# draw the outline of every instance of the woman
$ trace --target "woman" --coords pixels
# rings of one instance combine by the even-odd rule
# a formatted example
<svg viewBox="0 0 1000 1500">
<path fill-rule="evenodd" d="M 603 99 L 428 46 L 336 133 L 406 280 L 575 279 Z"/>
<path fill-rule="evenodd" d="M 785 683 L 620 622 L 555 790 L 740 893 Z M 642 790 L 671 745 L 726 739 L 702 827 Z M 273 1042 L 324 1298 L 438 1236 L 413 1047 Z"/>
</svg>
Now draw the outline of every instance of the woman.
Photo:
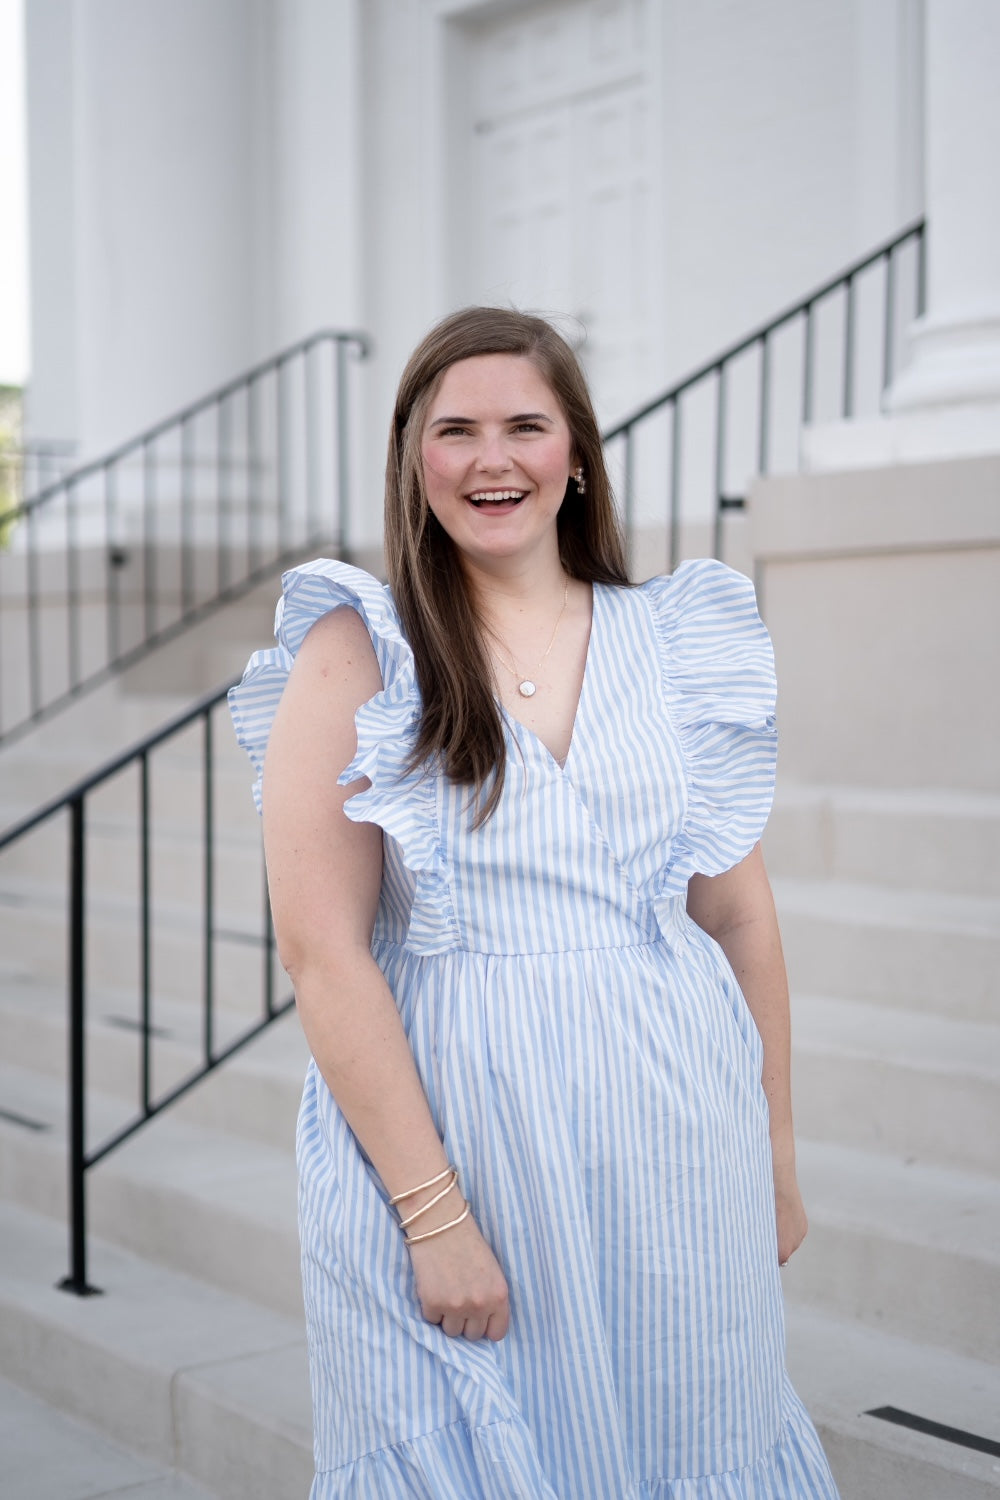
<svg viewBox="0 0 1000 1500">
<path fill-rule="evenodd" d="M 276 650 L 257 654 L 232 699 L 238 734 L 263 772 L 262 807 L 274 922 L 312 1054 L 299 1121 L 300 1221 L 316 1432 L 314 1497 L 422 1497 L 426 1500 L 738 1500 L 836 1496 L 816 1435 L 784 1376 L 779 1266 L 798 1248 L 807 1227 L 796 1184 L 789 1098 L 787 994 L 773 906 L 757 841 L 770 803 L 774 755 L 772 659 L 749 581 L 708 560 L 630 589 L 594 414 L 575 356 L 544 321 L 509 311 L 472 308 L 444 320 L 419 346 L 402 377 L 390 438 L 385 501 L 389 590 L 354 568 L 322 560 L 287 574 Z"/>
</svg>

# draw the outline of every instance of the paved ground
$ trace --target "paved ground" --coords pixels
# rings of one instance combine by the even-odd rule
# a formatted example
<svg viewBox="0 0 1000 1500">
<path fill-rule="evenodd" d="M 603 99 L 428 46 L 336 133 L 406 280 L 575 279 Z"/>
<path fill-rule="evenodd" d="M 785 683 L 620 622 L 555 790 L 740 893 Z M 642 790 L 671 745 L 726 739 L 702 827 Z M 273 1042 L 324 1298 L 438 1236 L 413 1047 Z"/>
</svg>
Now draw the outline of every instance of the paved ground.
<svg viewBox="0 0 1000 1500">
<path fill-rule="evenodd" d="M 116 1446 L 92 1428 L 60 1413 L 8 1381 L 0 1379 L 0 1492 L 5 1500 L 112 1500 L 212 1500 L 207 1491 L 149 1461 Z"/>
</svg>

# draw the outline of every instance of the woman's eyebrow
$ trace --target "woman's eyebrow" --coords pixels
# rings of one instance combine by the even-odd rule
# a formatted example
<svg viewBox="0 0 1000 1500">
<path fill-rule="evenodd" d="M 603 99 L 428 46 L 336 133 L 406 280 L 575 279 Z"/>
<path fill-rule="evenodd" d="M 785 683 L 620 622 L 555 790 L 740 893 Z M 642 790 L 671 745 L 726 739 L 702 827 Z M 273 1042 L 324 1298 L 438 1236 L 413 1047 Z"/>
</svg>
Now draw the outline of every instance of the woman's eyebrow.
<svg viewBox="0 0 1000 1500">
<path fill-rule="evenodd" d="M 458 415 L 454 416 L 443 416 L 432 420 L 430 424 L 432 428 L 444 425 L 461 425 L 468 426 L 477 425 L 477 419 Z M 518 423 L 528 421 L 543 421 L 551 424 L 554 419 L 547 414 L 542 412 L 530 412 L 511 415 L 505 419 L 509 423 Z"/>
</svg>

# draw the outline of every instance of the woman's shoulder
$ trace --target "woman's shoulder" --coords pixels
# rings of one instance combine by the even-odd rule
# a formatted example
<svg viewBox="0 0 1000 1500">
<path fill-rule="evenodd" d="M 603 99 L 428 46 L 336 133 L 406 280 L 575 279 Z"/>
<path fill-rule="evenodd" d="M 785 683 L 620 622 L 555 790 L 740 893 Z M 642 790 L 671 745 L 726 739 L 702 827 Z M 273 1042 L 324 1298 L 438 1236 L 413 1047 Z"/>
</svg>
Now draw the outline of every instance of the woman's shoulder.
<svg viewBox="0 0 1000 1500">
<path fill-rule="evenodd" d="M 698 559 L 682 563 L 672 574 L 654 578 L 639 587 L 652 612 L 666 690 L 677 714 L 686 719 L 723 717 L 729 722 L 760 723 L 772 719 L 775 695 L 774 660 L 769 634 L 760 616 L 753 583 L 747 576 L 714 559 Z"/>
<path fill-rule="evenodd" d="M 383 732 L 392 719 L 392 733 L 399 739 L 416 711 L 417 697 L 412 653 L 402 634 L 390 591 L 366 571 L 338 560 L 322 558 L 291 568 L 282 577 L 283 588 L 275 616 L 276 646 L 253 653 L 240 683 L 229 692 L 230 706 L 238 738 L 259 771 L 254 795 L 260 799 L 260 774 L 272 722 L 295 661 L 314 628 L 309 650 L 311 666 L 322 673 L 325 664 L 341 678 L 345 675 L 344 651 L 363 644 L 363 631 L 370 640 L 378 673 L 360 651 L 356 675 L 374 692 L 369 719 L 378 719 Z"/>
<path fill-rule="evenodd" d="M 720 874 L 745 858 L 761 835 L 773 796 L 776 746 L 776 688 L 771 640 L 758 612 L 754 587 L 749 578 L 711 558 L 682 563 L 673 573 L 640 586 L 654 615 L 664 698 L 684 755 L 688 781 L 688 810 L 683 829 L 674 842 L 663 888 L 664 895 L 682 894 L 692 873 Z"/>
<path fill-rule="evenodd" d="M 688 613 L 705 616 L 715 613 L 740 615 L 749 612 L 758 619 L 755 588 L 750 578 L 717 559 L 710 558 L 684 560 L 672 573 L 654 576 L 638 586 L 639 592 L 645 595 L 654 609 L 672 621 Z"/>
<path fill-rule="evenodd" d="M 296 669 L 313 677 L 342 680 L 370 680 L 377 663 L 377 654 L 372 636 L 360 611 L 346 600 L 317 617 L 310 626 L 295 655 Z M 370 689 L 375 692 L 380 683 Z"/>
<path fill-rule="evenodd" d="M 282 577 L 282 595 L 278 603 L 275 620 L 275 635 L 279 643 L 295 655 L 306 635 L 319 620 L 333 611 L 347 605 L 363 620 L 373 640 L 399 636 L 399 621 L 389 589 L 371 574 L 355 566 L 335 559 L 319 558 L 286 571 Z"/>
</svg>

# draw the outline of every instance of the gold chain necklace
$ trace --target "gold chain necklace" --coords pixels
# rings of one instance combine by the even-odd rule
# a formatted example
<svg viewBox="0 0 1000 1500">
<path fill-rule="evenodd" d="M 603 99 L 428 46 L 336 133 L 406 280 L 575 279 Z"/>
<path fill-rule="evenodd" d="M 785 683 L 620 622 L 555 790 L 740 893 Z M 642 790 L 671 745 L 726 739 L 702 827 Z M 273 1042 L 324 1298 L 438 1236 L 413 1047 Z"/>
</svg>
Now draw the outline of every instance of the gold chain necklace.
<svg viewBox="0 0 1000 1500">
<path fill-rule="evenodd" d="M 562 605 L 556 620 L 549 643 L 543 655 L 529 675 L 525 675 L 520 672 L 506 647 L 502 645 L 497 635 L 491 629 L 489 632 L 496 646 L 503 665 L 511 672 L 517 684 L 518 691 L 521 696 L 527 698 L 533 697 L 537 690 L 537 684 L 533 679 L 541 668 L 551 651 L 567 605 L 569 580 L 566 578 Z"/>
</svg>

